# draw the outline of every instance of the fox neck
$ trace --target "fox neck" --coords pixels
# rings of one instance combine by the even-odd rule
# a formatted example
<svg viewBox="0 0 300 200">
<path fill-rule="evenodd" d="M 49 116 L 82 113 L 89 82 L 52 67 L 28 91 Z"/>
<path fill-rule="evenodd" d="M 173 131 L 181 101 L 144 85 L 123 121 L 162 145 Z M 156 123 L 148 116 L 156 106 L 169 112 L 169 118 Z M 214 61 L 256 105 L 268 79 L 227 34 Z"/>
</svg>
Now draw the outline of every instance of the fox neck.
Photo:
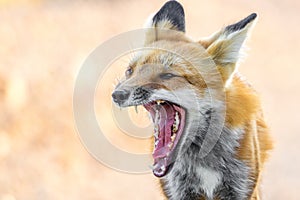
<svg viewBox="0 0 300 200">
<path fill-rule="evenodd" d="M 213 147 L 217 142 L 221 134 L 225 119 L 225 102 L 218 100 L 212 100 L 210 96 L 206 95 L 202 98 L 199 98 L 195 101 L 198 102 L 191 105 L 197 105 L 196 108 L 187 108 L 186 125 L 182 139 L 179 149 L 178 155 L 179 157 L 185 155 L 189 149 L 193 149 L 194 144 L 200 148 L 200 150 L 193 153 L 197 158 L 203 158 L 211 151 Z"/>
</svg>

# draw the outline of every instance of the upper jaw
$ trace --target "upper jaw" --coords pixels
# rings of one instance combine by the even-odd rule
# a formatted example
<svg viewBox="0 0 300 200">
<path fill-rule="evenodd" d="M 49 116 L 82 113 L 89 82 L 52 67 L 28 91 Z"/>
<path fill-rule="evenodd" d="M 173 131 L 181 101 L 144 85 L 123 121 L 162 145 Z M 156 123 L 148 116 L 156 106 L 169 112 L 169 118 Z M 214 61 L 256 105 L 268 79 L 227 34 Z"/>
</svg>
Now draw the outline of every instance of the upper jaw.
<svg viewBox="0 0 300 200">
<path fill-rule="evenodd" d="M 179 103 L 174 102 L 168 98 L 164 98 L 154 97 L 156 98 L 151 97 L 146 99 L 131 100 L 131 98 L 128 99 L 124 101 L 120 102 L 115 102 L 115 101 L 113 102 L 119 106 L 120 107 L 124 107 L 122 108 L 133 106 L 137 106 L 149 104 L 149 103 L 154 102 L 159 105 L 161 103 L 163 103 L 167 101 L 170 102 L 177 104 Z"/>
<path fill-rule="evenodd" d="M 132 106 L 137 106 L 144 105 L 152 101 L 147 100 L 135 101 L 131 101 L 127 100 L 123 102 L 113 102 L 116 104 L 120 107 L 124 108 Z"/>
</svg>

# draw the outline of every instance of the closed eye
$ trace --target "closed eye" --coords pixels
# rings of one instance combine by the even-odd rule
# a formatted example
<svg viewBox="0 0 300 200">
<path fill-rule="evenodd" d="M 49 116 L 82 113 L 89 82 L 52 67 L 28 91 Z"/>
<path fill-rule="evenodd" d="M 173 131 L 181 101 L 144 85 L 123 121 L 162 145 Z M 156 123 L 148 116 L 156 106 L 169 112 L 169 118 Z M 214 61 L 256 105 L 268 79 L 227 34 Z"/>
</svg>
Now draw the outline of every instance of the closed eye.
<svg viewBox="0 0 300 200">
<path fill-rule="evenodd" d="M 163 73 L 159 75 L 160 78 L 164 80 L 166 80 L 170 79 L 174 77 L 178 77 L 179 76 L 171 73 Z"/>
</svg>

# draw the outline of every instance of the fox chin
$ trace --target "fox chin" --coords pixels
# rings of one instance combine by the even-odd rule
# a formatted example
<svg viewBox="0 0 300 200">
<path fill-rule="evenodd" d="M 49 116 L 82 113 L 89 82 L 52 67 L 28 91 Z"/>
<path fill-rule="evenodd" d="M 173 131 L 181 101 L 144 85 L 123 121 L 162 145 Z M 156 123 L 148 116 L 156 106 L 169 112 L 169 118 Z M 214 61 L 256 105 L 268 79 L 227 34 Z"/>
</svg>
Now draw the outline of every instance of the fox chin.
<svg viewBox="0 0 300 200">
<path fill-rule="evenodd" d="M 236 23 L 222 28 L 209 37 L 195 41 L 185 35 L 185 16 L 183 6 L 176 1 L 168 1 L 162 7 L 149 21 L 145 36 L 145 50 L 135 56 L 128 65 L 124 78 L 116 87 L 112 94 L 113 101 L 120 107 L 124 107 L 142 105 L 150 114 L 154 123 L 153 146 L 153 174 L 159 178 L 165 197 L 172 200 L 196 200 L 204 199 L 208 200 L 219 199 L 233 200 L 260 199 L 260 182 L 263 165 L 268 156 L 268 151 L 272 149 L 272 141 L 266 124 L 263 117 L 260 101 L 256 92 L 236 70 L 243 53 L 244 43 L 256 21 L 258 15 L 254 13 Z"/>
</svg>

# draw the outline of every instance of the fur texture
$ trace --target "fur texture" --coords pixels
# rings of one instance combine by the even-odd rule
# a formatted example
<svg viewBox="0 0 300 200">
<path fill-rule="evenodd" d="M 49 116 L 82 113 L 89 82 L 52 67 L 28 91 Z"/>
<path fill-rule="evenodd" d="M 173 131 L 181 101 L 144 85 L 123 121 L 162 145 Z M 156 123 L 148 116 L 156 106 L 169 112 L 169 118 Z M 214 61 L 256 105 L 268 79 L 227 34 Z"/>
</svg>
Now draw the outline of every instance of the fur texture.
<svg viewBox="0 0 300 200">
<path fill-rule="evenodd" d="M 173 161 L 169 173 L 160 179 L 165 196 L 171 200 L 197 200 L 202 199 L 211 200 L 215 199 L 230 200 L 259 199 L 259 184 L 262 168 L 272 144 L 262 113 L 258 96 L 251 86 L 235 71 L 241 55 L 245 40 L 258 15 L 253 14 L 237 23 L 224 28 L 207 38 L 199 41 L 193 41 L 185 35 L 184 18 L 184 12 L 182 7 L 177 1 L 170 1 L 164 5 L 148 24 L 150 28 L 146 31 L 145 44 L 145 51 L 137 56 L 129 65 L 126 74 L 126 78 L 117 86 L 113 95 L 114 101 L 121 107 L 140 105 L 153 101 L 161 99 L 175 103 L 186 109 L 186 122 L 183 134 L 175 150 Z M 116 93 L 122 93 L 122 99 L 116 97 Z M 220 123 L 223 127 L 218 130 Z"/>
</svg>

